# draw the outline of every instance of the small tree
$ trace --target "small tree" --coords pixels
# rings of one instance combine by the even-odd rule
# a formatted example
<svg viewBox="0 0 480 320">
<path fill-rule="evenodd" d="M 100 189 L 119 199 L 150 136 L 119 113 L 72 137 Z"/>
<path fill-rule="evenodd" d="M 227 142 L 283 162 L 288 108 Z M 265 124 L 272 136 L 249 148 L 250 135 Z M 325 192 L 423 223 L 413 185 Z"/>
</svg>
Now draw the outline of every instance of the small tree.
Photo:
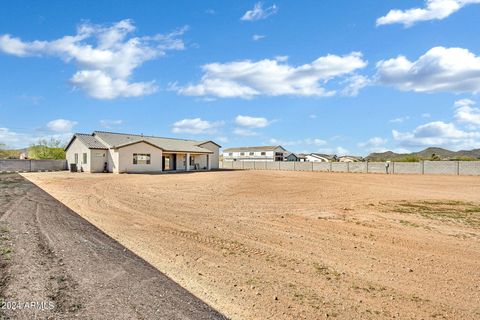
<svg viewBox="0 0 480 320">
<path fill-rule="evenodd" d="M 49 141 L 45 139 L 40 139 L 36 145 L 32 145 L 28 150 L 29 158 L 34 159 L 65 159 L 65 153 L 62 147 L 62 140 L 58 139 L 51 138 Z"/>
</svg>

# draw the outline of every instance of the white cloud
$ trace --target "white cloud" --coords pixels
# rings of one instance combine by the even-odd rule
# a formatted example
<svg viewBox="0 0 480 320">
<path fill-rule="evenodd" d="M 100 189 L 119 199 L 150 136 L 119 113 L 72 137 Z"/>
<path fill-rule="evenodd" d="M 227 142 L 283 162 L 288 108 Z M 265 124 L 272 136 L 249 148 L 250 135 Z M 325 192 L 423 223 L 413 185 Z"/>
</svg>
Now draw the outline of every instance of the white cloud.
<svg viewBox="0 0 480 320">
<path fill-rule="evenodd" d="M 410 119 L 410 117 L 408 116 L 403 116 L 405 117 L 400 117 L 389 120 L 389 123 L 402 123 Z"/>
<path fill-rule="evenodd" d="M 92 97 L 99 99 L 114 99 L 120 97 L 136 97 L 151 94 L 157 91 L 157 86 L 152 82 L 141 82 L 131 83 L 121 78 L 114 79 L 104 72 L 99 70 L 83 70 L 74 74 L 74 75 L 71 79 L 72 84 L 84 90 Z"/>
<path fill-rule="evenodd" d="M 331 96 L 336 94 L 336 90 L 328 90 L 324 88 L 325 84 L 335 78 L 344 79 L 348 76 L 355 77 L 354 72 L 366 66 L 367 62 L 362 59 L 362 54 L 358 52 L 353 52 L 345 56 L 329 55 L 320 57 L 311 63 L 295 67 L 281 61 L 268 59 L 253 61 L 248 60 L 223 63 L 210 63 L 202 67 L 204 73 L 199 84 L 192 84 L 182 87 L 177 87 L 176 84 L 170 85 L 172 89 L 183 95 L 200 96 L 212 96 L 224 98 L 240 97 L 248 99 L 259 95 L 276 96 L 288 95 L 303 96 Z"/>
<path fill-rule="evenodd" d="M 270 16 L 278 12 L 278 8 L 274 3 L 271 7 L 263 8 L 263 2 L 259 2 L 255 4 L 253 9 L 251 10 L 246 11 L 244 15 L 241 18 L 242 21 L 255 21 L 265 19 Z"/>
<path fill-rule="evenodd" d="M 429 113 L 424 113 L 420 116 L 423 118 L 430 118 L 431 116 L 431 114 Z"/>
<path fill-rule="evenodd" d="M 258 41 L 263 39 L 267 36 L 263 35 L 255 34 L 252 36 L 252 40 L 254 41 Z"/>
<path fill-rule="evenodd" d="M 379 137 L 374 137 L 366 141 L 358 143 L 357 146 L 361 148 L 369 148 L 367 149 L 377 148 L 380 146 L 385 145 L 388 141 L 389 140 Z"/>
<path fill-rule="evenodd" d="M 360 75 L 354 75 L 343 81 L 348 85 L 342 90 L 342 94 L 348 96 L 357 96 L 361 89 L 362 89 L 370 84 L 370 79 L 364 76 Z"/>
<path fill-rule="evenodd" d="M 123 124 L 123 120 L 117 120 L 103 119 L 105 120 L 100 120 L 100 126 L 107 129 L 110 129 L 114 127 L 119 126 Z"/>
<path fill-rule="evenodd" d="M 273 145 L 292 146 L 303 145 L 318 146 L 322 146 L 328 143 L 324 140 L 317 138 L 309 138 L 297 140 L 279 140 L 273 138 L 269 140 L 269 143 Z"/>
<path fill-rule="evenodd" d="M 212 134 L 216 132 L 218 127 L 222 126 L 223 122 L 220 121 L 214 122 L 203 120 L 200 118 L 195 118 L 193 119 L 186 119 L 180 120 L 174 123 L 172 127 L 172 132 L 175 133 L 203 134 Z"/>
<path fill-rule="evenodd" d="M 417 22 L 433 20 L 441 20 L 446 18 L 468 4 L 480 3 L 480 0 L 425 0 L 425 8 L 415 8 L 404 10 L 399 10 L 397 9 L 391 10 L 384 16 L 377 19 L 377 26 L 397 23 L 402 24 L 408 28 Z"/>
<path fill-rule="evenodd" d="M 26 42 L 8 35 L 0 35 L 0 51 L 20 57 L 33 56 L 51 56 L 58 57 L 67 62 L 74 62 L 79 69 L 71 79 L 72 84 L 81 89 L 94 98 L 103 99 L 113 99 L 119 97 L 132 97 L 150 94 L 158 90 L 152 82 L 130 82 L 134 70 L 147 61 L 155 59 L 165 55 L 168 50 L 184 50 L 184 43 L 179 37 L 188 29 L 185 27 L 165 35 L 157 34 L 152 36 L 132 37 L 135 27 L 131 20 L 122 20 L 110 26 L 95 25 L 87 23 L 79 24 L 76 35 L 67 36 L 51 41 L 38 41 Z"/>
<path fill-rule="evenodd" d="M 431 49 L 423 55 L 417 60 L 412 62 L 403 56 L 387 60 L 383 60 L 377 63 L 376 81 L 381 84 L 392 86 L 404 91 L 427 92 L 448 92 L 461 93 L 463 92 L 476 93 L 480 92 L 480 58 L 466 49 L 458 48 L 452 48 L 436 47 Z"/>
<path fill-rule="evenodd" d="M 269 125 L 271 122 L 266 119 L 267 118 L 259 117 L 254 117 L 238 115 L 235 119 L 235 123 L 240 126 L 252 128 L 263 128 Z"/>
<path fill-rule="evenodd" d="M 11 146 L 19 147 L 19 143 L 24 140 L 26 139 L 26 135 L 14 132 L 7 128 L 0 128 L 0 144 L 4 144 L 8 147 L 13 147 Z"/>
<path fill-rule="evenodd" d="M 458 107 L 455 111 L 454 117 L 457 122 L 462 123 L 469 125 L 473 127 L 480 127 L 480 108 L 473 107 L 475 103 L 474 101 L 467 99 L 463 99 L 455 102 L 455 107 Z"/>
<path fill-rule="evenodd" d="M 463 149 L 476 148 L 480 147 L 480 132 L 472 131 L 465 131 L 458 128 L 452 123 L 447 123 L 440 121 L 435 121 L 419 126 L 410 132 L 399 132 L 395 130 L 392 131 L 393 139 L 398 142 L 403 146 L 408 147 L 415 147 L 436 146 L 448 148 L 456 150 Z"/>
<path fill-rule="evenodd" d="M 76 121 L 74 121 L 63 119 L 57 119 L 51 121 L 47 123 L 46 127 L 50 130 L 57 133 L 66 133 L 71 132 L 74 126 L 78 124 Z"/>
</svg>

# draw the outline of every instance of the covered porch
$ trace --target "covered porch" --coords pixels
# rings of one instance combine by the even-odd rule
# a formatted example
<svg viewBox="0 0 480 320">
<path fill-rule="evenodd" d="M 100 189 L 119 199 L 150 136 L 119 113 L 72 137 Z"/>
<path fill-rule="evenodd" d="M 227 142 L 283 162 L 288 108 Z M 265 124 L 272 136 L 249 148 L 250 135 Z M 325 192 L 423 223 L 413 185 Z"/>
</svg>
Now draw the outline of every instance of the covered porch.
<svg viewBox="0 0 480 320">
<path fill-rule="evenodd" d="M 162 172 L 174 172 L 197 171 L 206 171 L 211 169 L 211 160 L 212 156 L 208 153 L 192 153 L 172 152 L 164 151 L 162 155 Z"/>
</svg>

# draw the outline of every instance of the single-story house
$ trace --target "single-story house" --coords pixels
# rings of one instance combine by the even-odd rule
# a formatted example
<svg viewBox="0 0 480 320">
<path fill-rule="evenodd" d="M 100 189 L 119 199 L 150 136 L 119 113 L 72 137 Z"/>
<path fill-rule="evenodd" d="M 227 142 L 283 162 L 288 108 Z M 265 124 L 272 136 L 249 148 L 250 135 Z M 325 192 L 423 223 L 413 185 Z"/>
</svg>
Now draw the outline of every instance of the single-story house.
<svg viewBox="0 0 480 320">
<path fill-rule="evenodd" d="M 363 160 L 363 158 L 361 157 L 353 156 L 349 156 L 345 155 L 347 156 L 340 156 L 338 159 L 339 162 L 362 162 Z"/>
<path fill-rule="evenodd" d="M 287 151 L 283 147 L 279 146 L 256 146 L 254 147 L 244 147 L 228 148 L 223 151 L 223 157 L 224 161 L 283 161 L 284 155 Z"/>
<path fill-rule="evenodd" d="M 199 141 L 119 133 L 99 131 L 95 131 L 91 134 L 76 133 L 65 148 L 68 165 L 76 164 L 77 170 L 87 172 L 107 172 L 120 173 L 178 171 L 209 170 L 219 168 L 219 150 L 221 146 L 212 141 Z"/>
<path fill-rule="evenodd" d="M 315 153 L 311 153 L 311 154 L 306 155 L 306 160 L 309 162 L 336 162 L 337 160 L 337 156 L 335 155 L 331 155 Z"/>
<path fill-rule="evenodd" d="M 289 153 L 285 153 L 284 156 L 284 161 L 290 161 L 301 162 L 305 162 L 306 160 L 306 156 L 305 154 Z"/>
</svg>

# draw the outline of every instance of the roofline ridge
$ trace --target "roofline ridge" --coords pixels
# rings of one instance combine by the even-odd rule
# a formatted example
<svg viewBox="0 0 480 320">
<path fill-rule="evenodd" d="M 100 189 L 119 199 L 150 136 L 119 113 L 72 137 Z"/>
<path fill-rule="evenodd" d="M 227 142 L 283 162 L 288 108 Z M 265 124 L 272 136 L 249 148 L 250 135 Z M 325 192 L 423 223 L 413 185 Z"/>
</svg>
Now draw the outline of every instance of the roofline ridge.
<svg viewBox="0 0 480 320">
<path fill-rule="evenodd" d="M 157 136 L 140 134 L 125 133 L 106 131 L 98 130 L 94 130 L 93 133 L 105 133 L 109 134 L 126 135 L 143 137 L 156 138 L 167 139 L 174 140 L 189 141 L 196 142 L 200 142 L 200 143 L 204 140 L 194 140 L 188 139 L 174 138 Z M 210 141 L 212 140 L 208 140 L 206 141 Z"/>
</svg>

